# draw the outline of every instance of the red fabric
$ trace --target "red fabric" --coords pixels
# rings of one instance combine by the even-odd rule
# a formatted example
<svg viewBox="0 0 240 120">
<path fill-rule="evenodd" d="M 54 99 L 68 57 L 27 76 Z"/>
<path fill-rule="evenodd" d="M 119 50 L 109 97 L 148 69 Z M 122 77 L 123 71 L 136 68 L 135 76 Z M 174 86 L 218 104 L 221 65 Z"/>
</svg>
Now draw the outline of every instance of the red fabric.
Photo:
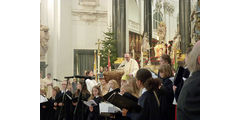
<svg viewBox="0 0 240 120">
<path fill-rule="evenodd" d="M 175 120 L 177 120 L 177 106 L 176 104 L 175 111 Z"/>
</svg>

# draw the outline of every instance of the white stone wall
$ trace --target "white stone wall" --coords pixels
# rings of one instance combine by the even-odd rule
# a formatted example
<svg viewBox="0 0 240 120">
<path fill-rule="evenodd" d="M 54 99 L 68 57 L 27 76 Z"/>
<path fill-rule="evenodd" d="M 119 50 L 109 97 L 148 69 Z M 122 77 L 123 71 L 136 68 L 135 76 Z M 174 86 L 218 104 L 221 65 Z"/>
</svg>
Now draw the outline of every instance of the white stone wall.
<svg viewBox="0 0 240 120">
<path fill-rule="evenodd" d="M 173 40 L 173 39 L 177 32 L 177 22 L 179 11 L 179 0 L 168 0 L 172 2 L 171 3 L 175 6 L 175 10 L 172 16 L 169 17 L 168 13 L 166 16 L 166 20 L 165 22 L 167 26 L 166 39 L 167 43 L 169 40 Z M 170 23 L 169 21 L 170 18 Z"/>
<path fill-rule="evenodd" d="M 95 6 L 88 6 L 76 4 L 79 0 L 73 0 L 73 7 L 72 12 L 73 10 L 72 17 L 72 33 L 73 49 L 97 49 L 97 45 L 95 45 L 98 39 L 104 39 L 104 35 L 103 32 L 106 32 L 108 27 L 108 11 L 107 13 L 108 7 L 107 0 L 105 2 L 101 0 L 97 0 L 98 4 Z"/>
<path fill-rule="evenodd" d="M 49 32 L 50 38 L 48 44 L 49 48 L 46 57 L 46 62 L 48 66 L 45 73 L 52 73 L 53 78 L 64 80 L 64 77 L 73 75 L 74 61 L 74 49 L 97 49 L 96 43 L 98 39 L 103 39 L 103 32 L 107 31 L 107 26 L 111 23 L 107 21 L 110 19 L 109 13 L 107 12 L 109 8 L 107 2 L 111 2 L 111 0 L 98 0 L 96 7 L 85 5 L 87 6 L 79 5 L 79 0 L 41 0 L 41 24 L 45 25 L 49 27 Z M 90 22 L 88 21 L 90 18 Z"/>
<path fill-rule="evenodd" d="M 143 11 L 142 3 L 141 1 L 137 2 L 135 1 L 137 0 L 130 0 L 126 1 L 128 2 L 128 27 L 129 31 L 136 32 L 134 33 L 142 34 L 143 30 L 143 13 L 142 9 Z"/>
</svg>

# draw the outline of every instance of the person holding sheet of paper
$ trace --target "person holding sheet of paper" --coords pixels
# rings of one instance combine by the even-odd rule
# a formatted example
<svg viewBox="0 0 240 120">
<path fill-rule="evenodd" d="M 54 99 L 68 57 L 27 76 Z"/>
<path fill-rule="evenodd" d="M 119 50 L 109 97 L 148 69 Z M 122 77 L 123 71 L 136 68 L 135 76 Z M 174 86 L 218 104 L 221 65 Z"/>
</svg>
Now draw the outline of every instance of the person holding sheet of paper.
<svg viewBox="0 0 240 120">
<path fill-rule="evenodd" d="M 75 87 L 77 87 L 76 91 L 73 95 L 72 103 L 73 107 L 72 112 L 73 110 L 73 120 L 86 120 L 88 116 L 88 106 L 86 106 L 83 102 L 83 101 L 87 101 L 89 99 L 90 95 L 89 91 L 88 91 L 85 83 L 83 82 L 85 81 L 79 81 L 81 82 L 77 82 L 77 86 Z"/>
<path fill-rule="evenodd" d="M 90 113 L 89 112 L 88 119 L 86 120 L 104 120 L 104 117 L 100 116 L 99 109 L 99 103 L 103 101 L 103 99 L 100 87 L 96 85 L 96 87 L 95 85 L 92 89 L 92 94 L 89 100 L 92 100 L 96 103 L 91 103 L 91 105 L 89 105 L 89 109 Z"/>
<path fill-rule="evenodd" d="M 60 118 L 57 119 L 63 120 L 65 119 L 66 120 L 72 120 L 72 95 L 71 91 L 67 89 L 67 82 L 65 79 L 62 83 L 62 90 L 60 92 L 60 98 L 61 99 L 57 100 L 58 106 L 57 110 Z M 63 99 L 64 97 L 64 101 Z"/>
</svg>

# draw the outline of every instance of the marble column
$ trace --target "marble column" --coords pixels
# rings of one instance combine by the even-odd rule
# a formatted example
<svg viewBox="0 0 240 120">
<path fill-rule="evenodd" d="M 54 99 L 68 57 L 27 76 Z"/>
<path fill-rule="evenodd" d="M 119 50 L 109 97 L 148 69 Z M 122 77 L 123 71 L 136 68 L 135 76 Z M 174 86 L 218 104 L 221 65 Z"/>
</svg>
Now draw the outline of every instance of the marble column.
<svg viewBox="0 0 240 120">
<path fill-rule="evenodd" d="M 191 0 L 179 0 L 179 21 L 180 31 L 181 39 L 180 46 L 182 53 L 185 53 L 188 46 L 190 45 L 191 41 L 191 35 L 190 37 L 191 29 L 191 24 L 190 20 L 191 8 Z"/>
<path fill-rule="evenodd" d="M 118 57 L 123 57 L 123 56 L 126 51 L 126 0 L 113 0 L 112 3 L 112 22 L 114 37 L 117 41 L 117 51 Z"/>
<path fill-rule="evenodd" d="M 149 42 L 151 48 L 152 46 L 152 1 L 150 0 L 144 0 L 144 32 L 147 32 L 149 38 Z M 152 49 L 150 52 L 152 53 Z"/>
</svg>

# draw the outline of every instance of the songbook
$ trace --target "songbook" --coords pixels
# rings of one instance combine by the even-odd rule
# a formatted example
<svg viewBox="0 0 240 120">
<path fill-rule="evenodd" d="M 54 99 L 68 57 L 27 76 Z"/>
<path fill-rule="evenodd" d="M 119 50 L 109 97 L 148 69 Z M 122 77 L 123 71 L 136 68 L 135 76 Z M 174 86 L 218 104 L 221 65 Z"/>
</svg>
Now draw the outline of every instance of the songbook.
<svg viewBox="0 0 240 120">
<path fill-rule="evenodd" d="M 116 113 L 121 111 L 121 109 L 117 107 L 110 103 L 106 102 L 102 102 L 100 103 L 99 104 L 100 114 L 104 113 L 102 114 L 107 113 Z"/>
<path fill-rule="evenodd" d="M 108 98 L 114 93 L 119 93 L 120 91 L 120 89 L 118 88 L 116 89 L 115 89 L 103 96 L 103 97 L 106 102 Z"/>
<path fill-rule="evenodd" d="M 115 92 L 107 99 L 107 101 L 121 109 L 126 108 L 124 109 L 128 109 L 128 111 L 133 112 L 140 112 L 142 108 L 141 109 L 141 105 L 140 107 L 137 102 L 135 102 L 132 100 L 123 96 L 122 96 L 119 94 Z"/>
<path fill-rule="evenodd" d="M 94 100 L 91 100 L 87 101 L 83 101 L 84 104 L 90 107 L 91 106 L 97 106 L 97 104 Z"/>
</svg>

